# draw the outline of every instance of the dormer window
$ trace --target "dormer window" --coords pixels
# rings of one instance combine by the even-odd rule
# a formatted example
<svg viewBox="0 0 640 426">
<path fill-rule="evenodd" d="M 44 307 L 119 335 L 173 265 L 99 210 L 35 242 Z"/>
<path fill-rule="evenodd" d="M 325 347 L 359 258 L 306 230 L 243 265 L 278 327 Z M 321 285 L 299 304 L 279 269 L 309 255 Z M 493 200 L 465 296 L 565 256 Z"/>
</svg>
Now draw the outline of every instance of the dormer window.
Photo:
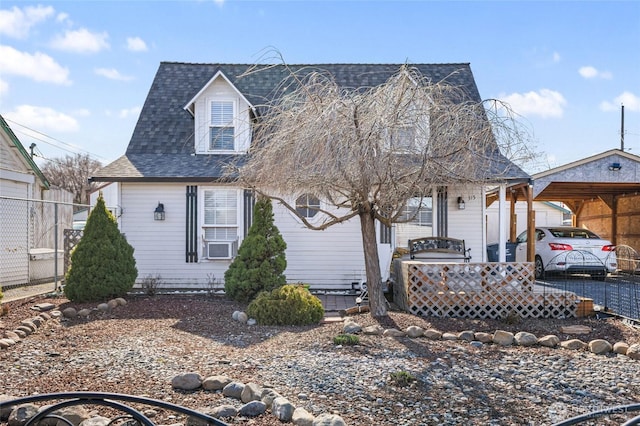
<svg viewBox="0 0 640 426">
<path fill-rule="evenodd" d="M 234 124 L 235 112 L 235 102 L 224 100 L 215 100 L 210 102 L 210 117 L 209 140 L 209 151 L 233 151 L 235 148 L 235 128 Z"/>
</svg>

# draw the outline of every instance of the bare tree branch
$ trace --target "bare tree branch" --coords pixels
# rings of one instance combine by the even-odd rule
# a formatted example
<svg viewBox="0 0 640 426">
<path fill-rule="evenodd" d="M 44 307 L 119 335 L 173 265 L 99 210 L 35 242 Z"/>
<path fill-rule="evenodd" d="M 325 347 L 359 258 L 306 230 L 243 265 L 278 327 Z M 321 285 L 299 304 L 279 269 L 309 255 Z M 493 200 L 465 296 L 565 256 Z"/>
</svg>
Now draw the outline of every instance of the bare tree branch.
<svg viewBox="0 0 640 426">
<path fill-rule="evenodd" d="M 62 188 L 74 194 L 74 203 L 83 204 L 88 203 L 88 193 L 92 190 L 97 188 L 97 184 L 88 182 L 89 177 L 97 170 L 103 166 L 100 162 L 92 159 L 87 154 L 76 154 L 75 156 L 67 155 L 65 157 L 53 159 L 46 163 L 41 169 L 43 173 L 52 185 Z"/>
<path fill-rule="evenodd" d="M 246 161 L 234 170 L 241 182 L 278 201 L 311 229 L 323 229 L 358 216 L 361 224 L 369 289 L 373 290 L 372 315 L 386 315 L 383 295 L 376 285 L 380 280 L 378 261 L 374 219 L 388 225 L 396 222 L 414 220 L 417 211 L 407 217 L 406 210 L 408 199 L 428 195 L 435 186 L 495 183 L 505 181 L 515 166 L 503 154 L 526 160 L 532 158 L 528 139 L 505 105 L 492 102 L 488 111 L 483 103 L 473 102 L 458 88 L 445 83 L 431 81 L 409 66 L 405 65 L 383 85 L 348 89 L 339 86 L 330 74 L 314 70 L 299 70 L 283 83 L 274 102 L 260 107 L 263 112 L 254 127 L 252 146 Z M 341 209 L 321 211 L 327 219 L 320 225 L 313 225 L 277 194 L 290 194 L 292 191 L 311 194 Z M 248 72 L 260 72 L 258 67 Z"/>
</svg>

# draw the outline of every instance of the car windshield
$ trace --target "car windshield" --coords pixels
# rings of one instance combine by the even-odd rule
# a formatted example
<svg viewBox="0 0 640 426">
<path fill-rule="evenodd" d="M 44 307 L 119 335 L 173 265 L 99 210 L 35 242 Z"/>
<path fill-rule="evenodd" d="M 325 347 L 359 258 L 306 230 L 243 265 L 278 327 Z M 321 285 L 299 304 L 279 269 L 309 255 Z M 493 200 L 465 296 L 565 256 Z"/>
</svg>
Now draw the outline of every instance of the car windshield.
<svg viewBox="0 0 640 426">
<path fill-rule="evenodd" d="M 577 228 L 561 229 L 563 228 L 550 228 L 549 231 L 554 237 L 559 238 L 565 238 L 588 239 L 599 239 L 600 237 L 589 230 Z"/>
</svg>

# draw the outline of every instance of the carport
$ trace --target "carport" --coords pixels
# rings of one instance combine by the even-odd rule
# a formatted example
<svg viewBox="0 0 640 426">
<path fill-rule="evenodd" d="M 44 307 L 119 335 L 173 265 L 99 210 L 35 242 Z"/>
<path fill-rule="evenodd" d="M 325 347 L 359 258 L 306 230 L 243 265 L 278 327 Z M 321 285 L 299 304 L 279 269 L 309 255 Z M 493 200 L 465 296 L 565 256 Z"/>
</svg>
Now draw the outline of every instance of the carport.
<svg viewBox="0 0 640 426">
<path fill-rule="evenodd" d="M 563 202 L 575 213 L 575 226 L 588 228 L 616 245 L 628 245 L 640 251 L 640 157 L 618 149 L 614 149 L 590 157 L 533 175 L 533 200 Z"/>
<path fill-rule="evenodd" d="M 510 213 L 508 219 L 510 224 L 509 241 L 515 241 L 516 226 L 515 203 L 524 200 L 527 204 L 527 226 L 529 230 L 529 238 L 532 239 L 535 226 L 533 207 L 533 201 L 546 201 L 563 202 L 575 213 L 575 226 L 585 227 L 610 240 L 615 245 L 627 245 L 640 252 L 640 157 L 618 149 L 614 149 L 590 157 L 536 174 L 532 176 L 533 185 L 525 182 L 503 188 L 504 196 L 510 203 Z M 499 188 L 487 192 L 487 206 L 500 199 Z M 528 249 L 528 260 L 533 261 L 535 254 L 533 246 Z"/>
</svg>

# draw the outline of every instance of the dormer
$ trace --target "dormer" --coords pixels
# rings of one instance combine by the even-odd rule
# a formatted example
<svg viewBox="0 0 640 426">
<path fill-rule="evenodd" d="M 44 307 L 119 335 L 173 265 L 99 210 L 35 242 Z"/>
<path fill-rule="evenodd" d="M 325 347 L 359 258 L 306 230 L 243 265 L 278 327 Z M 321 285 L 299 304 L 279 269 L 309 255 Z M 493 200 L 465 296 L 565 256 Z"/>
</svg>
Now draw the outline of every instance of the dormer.
<svg viewBox="0 0 640 426">
<path fill-rule="evenodd" d="M 251 116 L 253 107 L 222 72 L 218 71 L 209 81 L 187 104 L 184 109 L 191 113 L 194 118 L 194 130 L 195 154 L 234 154 L 247 152 L 251 142 Z"/>
</svg>

